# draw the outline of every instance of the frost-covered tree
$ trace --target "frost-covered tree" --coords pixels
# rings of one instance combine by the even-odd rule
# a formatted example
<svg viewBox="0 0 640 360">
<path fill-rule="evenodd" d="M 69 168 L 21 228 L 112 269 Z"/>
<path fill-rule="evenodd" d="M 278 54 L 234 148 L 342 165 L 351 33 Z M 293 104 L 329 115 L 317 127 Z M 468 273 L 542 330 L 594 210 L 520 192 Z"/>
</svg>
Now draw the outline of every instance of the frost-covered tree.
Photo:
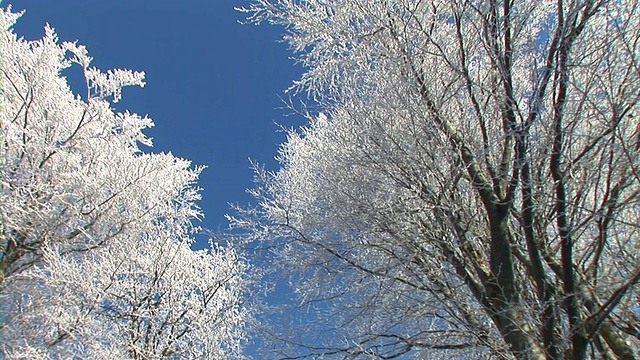
<svg viewBox="0 0 640 360">
<path fill-rule="evenodd" d="M 11 359 L 148 359 L 169 358 L 218 359 L 237 356 L 244 335 L 243 324 L 248 313 L 242 306 L 245 264 L 234 251 L 213 244 L 210 250 L 192 251 L 193 220 L 199 216 L 197 179 L 201 170 L 170 154 L 143 153 L 138 144 L 152 145 L 142 130 L 153 125 L 151 119 L 128 113 L 113 113 L 112 104 L 120 98 L 122 86 L 143 85 L 143 73 L 121 70 L 103 72 L 93 67 L 85 47 L 69 42 L 59 43 L 54 30 L 46 25 L 43 39 L 28 41 L 19 37 L 10 29 L 19 16 L 10 9 L 0 11 L 0 168 L 1 172 L 0 205 L 2 239 L 0 246 L 0 358 Z M 70 66 L 82 67 L 88 92 L 81 96 L 73 93 L 62 72 Z"/>
<path fill-rule="evenodd" d="M 271 332 L 282 357 L 396 358 L 402 356 L 419 358 L 636 359 L 640 356 L 640 314 L 638 284 L 640 277 L 640 4 L 633 0 L 378 0 L 257 0 L 247 9 L 253 22 L 267 21 L 286 27 L 285 37 L 307 70 L 294 88 L 309 95 L 321 112 L 309 115 L 310 125 L 290 134 L 280 153 L 281 169 L 273 173 L 258 170 L 258 185 L 254 191 L 261 205 L 238 216 L 235 223 L 271 248 L 300 297 L 291 324 Z M 304 332 L 293 328 L 300 318 Z"/>
</svg>

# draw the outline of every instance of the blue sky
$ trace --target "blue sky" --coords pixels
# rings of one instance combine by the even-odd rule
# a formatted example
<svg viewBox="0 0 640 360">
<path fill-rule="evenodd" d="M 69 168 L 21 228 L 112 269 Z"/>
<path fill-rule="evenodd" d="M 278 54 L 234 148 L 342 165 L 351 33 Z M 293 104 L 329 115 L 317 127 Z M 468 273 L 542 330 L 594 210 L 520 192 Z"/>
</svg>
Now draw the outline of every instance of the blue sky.
<svg viewBox="0 0 640 360">
<path fill-rule="evenodd" d="M 252 174 L 249 161 L 250 157 L 274 170 L 278 164 L 274 161 L 278 147 L 286 138 L 275 123 L 287 126 L 302 124 L 302 119 L 283 109 L 281 99 L 289 96 L 283 92 L 301 75 L 302 68 L 294 64 L 286 44 L 278 41 L 282 37 L 283 28 L 263 24 L 259 26 L 238 24 L 247 15 L 234 10 L 238 6 L 247 6 L 248 2 L 241 0 L 196 0 L 190 1 L 144 0 L 4 0 L 0 5 L 5 8 L 10 3 L 14 11 L 27 10 L 14 28 L 18 34 L 28 39 L 41 38 L 46 21 L 55 28 L 61 41 L 77 41 L 87 47 L 94 60 L 92 64 L 101 69 L 123 68 L 146 72 L 145 88 L 126 88 L 117 109 L 121 111 L 127 109 L 142 115 L 148 114 L 157 126 L 145 132 L 154 139 L 153 152 L 169 151 L 198 165 L 209 166 L 201 175 L 199 186 L 203 188 L 203 200 L 199 203 L 205 215 L 201 226 L 215 230 L 226 228 L 228 224 L 223 215 L 230 212 L 228 202 L 246 204 L 252 200 L 244 191 L 252 186 Z"/>
</svg>

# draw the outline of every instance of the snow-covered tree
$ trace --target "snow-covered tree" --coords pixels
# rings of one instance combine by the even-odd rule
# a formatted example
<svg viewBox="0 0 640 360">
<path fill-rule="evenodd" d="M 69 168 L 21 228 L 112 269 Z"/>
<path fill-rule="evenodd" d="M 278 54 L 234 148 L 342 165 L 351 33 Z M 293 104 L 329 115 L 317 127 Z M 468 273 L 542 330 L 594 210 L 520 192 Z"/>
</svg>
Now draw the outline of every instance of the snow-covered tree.
<svg viewBox="0 0 640 360">
<path fill-rule="evenodd" d="M 310 125 L 290 134 L 280 153 L 281 169 L 273 173 L 258 170 L 258 185 L 254 191 L 261 205 L 238 216 L 235 224 L 273 250 L 300 298 L 291 322 L 272 334 L 281 357 L 395 358 L 403 356 L 419 358 L 636 359 L 640 356 L 640 314 L 638 286 L 640 275 L 640 4 L 634 0 L 555 0 L 257 0 L 247 10 L 254 22 L 267 21 L 286 27 L 285 37 L 307 71 L 292 90 L 308 94 L 321 113 L 309 113 Z"/>
<path fill-rule="evenodd" d="M 43 39 L 29 41 L 17 37 L 11 28 L 19 16 L 9 8 L 0 12 L 0 168 L 1 172 L 0 205 L 2 240 L 0 246 L 0 357 L 8 359 L 129 359 L 217 359 L 235 357 L 239 354 L 247 312 L 242 306 L 245 264 L 233 250 L 213 244 L 208 250 L 192 251 L 193 222 L 200 214 L 195 202 L 200 198 L 195 183 L 201 170 L 170 154 L 143 153 L 138 144 L 152 145 L 142 130 L 153 125 L 151 119 L 127 112 L 115 114 L 111 103 L 119 100 L 123 86 L 144 85 L 143 73 L 116 69 L 105 73 L 93 67 L 85 47 L 71 42 L 59 43 L 54 30 L 47 25 Z M 70 66 L 81 66 L 86 80 L 87 93 L 81 96 L 73 93 L 62 72 Z"/>
</svg>

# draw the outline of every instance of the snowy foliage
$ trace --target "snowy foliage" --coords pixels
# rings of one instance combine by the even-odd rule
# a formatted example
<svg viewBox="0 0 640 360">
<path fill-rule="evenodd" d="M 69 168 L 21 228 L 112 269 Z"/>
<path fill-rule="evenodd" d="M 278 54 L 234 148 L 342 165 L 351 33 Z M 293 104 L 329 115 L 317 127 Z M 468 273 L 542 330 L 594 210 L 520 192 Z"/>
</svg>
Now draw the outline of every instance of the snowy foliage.
<svg viewBox="0 0 640 360">
<path fill-rule="evenodd" d="M 201 213 L 195 203 L 200 197 L 195 183 L 202 168 L 192 168 L 190 162 L 168 154 L 145 154 L 137 145 L 152 145 L 142 130 L 154 125 L 151 119 L 127 112 L 115 114 L 110 103 L 120 100 L 122 87 L 133 85 L 144 86 L 144 73 L 121 70 L 103 72 L 93 67 L 85 47 L 74 43 L 59 43 L 53 28 L 46 25 L 43 39 L 28 41 L 18 37 L 10 28 L 19 16 L 8 9 L 0 11 L 0 168 L 1 172 L 0 205 L 2 241 L 0 247 L 0 358 L 56 359 L 83 358 L 93 359 L 224 358 L 238 356 L 246 313 L 242 306 L 244 263 L 233 250 L 212 246 L 210 250 L 191 251 L 193 222 Z M 70 66 L 81 66 L 85 76 L 88 91 L 84 98 L 72 92 L 62 72 Z"/>
<path fill-rule="evenodd" d="M 235 225 L 249 230 L 249 239 L 265 239 L 299 295 L 299 318 L 317 321 L 300 327 L 317 331 L 311 334 L 288 326 L 275 332 L 273 347 L 285 357 L 390 358 L 510 358 L 529 359 L 638 358 L 640 254 L 640 90 L 640 4 L 632 0 L 613 1 L 361 0 L 258 0 L 247 9 L 253 22 L 267 21 L 287 27 L 285 38 L 307 70 L 292 90 L 309 94 L 324 113 L 309 114 L 310 125 L 292 132 L 280 152 L 281 169 L 273 173 L 258 170 L 258 186 L 253 192 L 262 204 L 239 215 Z"/>
</svg>

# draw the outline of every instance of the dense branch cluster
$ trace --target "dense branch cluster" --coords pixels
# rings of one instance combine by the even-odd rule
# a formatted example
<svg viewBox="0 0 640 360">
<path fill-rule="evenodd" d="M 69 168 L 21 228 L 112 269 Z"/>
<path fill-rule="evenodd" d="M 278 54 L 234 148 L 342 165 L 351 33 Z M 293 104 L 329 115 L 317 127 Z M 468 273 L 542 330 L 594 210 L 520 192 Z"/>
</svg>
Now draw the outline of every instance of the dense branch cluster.
<svg viewBox="0 0 640 360">
<path fill-rule="evenodd" d="M 93 67 L 85 48 L 74 43 L 59 43 L 54 30 L 47 25 L 43 39 L 28 41 L 17 37 L 10 28 L 19 16 L 9 9 L 0 11 L 0 231 L 0 359 L 33 359 L 88 358 L 92 359 L 221 358 L 237 355 L 244 335 L 242 325 L 247 313 L 242 306 L 245 264 L 234 251 L 213 245 L 210 250 L 192 251 L 192 220 L 201 215 L 195 203 L 200 197 L 195 183 L 201 170 L 170 154 L 148 154 L 139 149 L 139 144 L 152 145 L 142 130 L 153 125 L 151 119 L 128 113 L 115 113 L 111 106 L 120 98 L 122 86 L 143 85 L 143 73 L 120 69 L 104 73 Z M 82 98 L 72 92 L 62 72 L 70 66 L 80 66 L 85 76 L 87 92 Z"/>
<path fill-rule="evenodd" d="M 287 27 L 286 39 L 307 70 L 293 89 L 308 93 L 323 111 L 309 116 L 309 126 L 291 133 L 280 154 L 282 169 L 274 173 L 258 171 L 258 187 L 253 191 L 261 204 L 235 219 L 236 226 L 248 229 L 249 238 L 261 239 L 276 252 L 280 265 L 292 275 L 292 285 L 300 296 L 300 319 L 315 321 L 313 336 L 282 328 L 272 334 L 282 358 L 330 356 L 353 358 L 395 358 L 406 354 L 424 358 L 441 358 L 634 359 L 640 357 L 640 317 L 638 285 L 640 278 L 640 56 L 640 5 L 634 0 L 611 1 L 385 0 L 338 0 L 278 1 L 258 0 L 248 9 L 254 22 L 267 21 Z"/>
</svg>

